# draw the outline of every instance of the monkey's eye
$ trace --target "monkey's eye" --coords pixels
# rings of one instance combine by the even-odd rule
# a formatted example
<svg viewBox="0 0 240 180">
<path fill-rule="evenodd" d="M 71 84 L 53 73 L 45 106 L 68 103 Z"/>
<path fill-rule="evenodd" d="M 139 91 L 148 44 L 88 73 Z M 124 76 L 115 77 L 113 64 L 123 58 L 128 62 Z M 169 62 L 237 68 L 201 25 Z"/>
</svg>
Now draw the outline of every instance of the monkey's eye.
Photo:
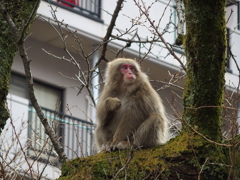
<svg viewBox="0 0 240 180">
<path fill-rule="evenodd" d="M 135 67 L 133 65 L 129 64 L 122 64 L 121 66 L 121 70 L 122 74 L 135 74 Z"/>
<path fill-rule="evenodd" d="M 126 65 L 122 65 L 122 69 L 127 70 L 128 68 L 128 66 Z"/>
<path fill-rule="evenodd" d="M 133 66 L 129 66 L 129 69 L 132 71 L 134 71 L 134 67 Z"/>
</svg>

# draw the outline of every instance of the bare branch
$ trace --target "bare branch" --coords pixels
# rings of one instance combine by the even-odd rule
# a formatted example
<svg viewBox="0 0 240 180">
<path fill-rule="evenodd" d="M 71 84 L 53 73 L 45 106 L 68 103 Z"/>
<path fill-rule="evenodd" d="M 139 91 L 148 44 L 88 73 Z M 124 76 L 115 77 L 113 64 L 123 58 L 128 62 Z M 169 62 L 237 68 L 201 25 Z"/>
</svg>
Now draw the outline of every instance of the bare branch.
<svg viewBox="0 0 240 180">
<path fill-rule="evenodd" d="M 32 178 L 32 174 L 33 174 L 31 166 L 27 159 L 26 152 L 25 152 L 21 143 L 19 139 L 19 135 L 16 133 L 16 129 L 14 124 L 13 123 L 12 117 L 10 116 L 10 121 L 11 125 L 13 128 L 14 134 L 17 140 L 17 141 L 20 146 L 20 148 L 22 152 L 24 155 L 25 160 L 29 168 L 29 170 Z M 10 112 L 8 108 L 9 114 L 11 113 Z"/>
<path fill-rule="evenodd" d="M 36 99 L 33 87 L 33 79 L 31 73 L 30 65 L 30 61 L 27 55 L 27 53 L 23 44 L 24 43 L 19 43 L 18 46 L 19 52 L 21 57 L 23 61 L 25 72 L 26 78 L 28 82 L 29 94 L 30 100 L 37 113 L 37 114 L 41 121 L 45 129 L 45 132 L 49 137 L 55 149 L 59 156 L 59 158 L 61 162 L 65 162 L 68 159 L 62 147 L 56 134 L 52 128 L 49 124 L 46 117 L 45 117 L 43 112 Z"/>
<path fill-rule="evenodd" d="M 21 32 L 21 37 L 20 35 L 19 40 L 23 40 L 25 37 L 27 28 L 28 28 L 33 19 L 35 14 L 36 14 L 40 1 L 41 0 L 37 0 L 35 3 L 35 4 L 31 13 L 26 23 L 22 29 Z"/>
<path fill-rule="evenodd" d="M 120 11 L 121 11 L 123 2 L 125 1 L 123 0 L 118 0 L 117 3 L 117 5 L 115 9 L 110 23 L 105 36 L 103 39 L 103 44 L 104 42 L 103 46 L 102 53 L 98 61 L 95 66 L 96 67 L 100 64 L 101 60 L 105 60 L 106 62 L 106 58 L 105 56 L 107 49 L 108 41 L 111 36 L 112 32 L 116 22 L 116 20 Z"/>
<path fill-rule="evenodd" d="M 142 6 L 135 0 L 134 1 L 136 5 L 143 14 L 144 14 L 151 26 L 151 28 L 153 28 L 156 33 L 163 43 L 171 55 L 178 61 L 185 72 L 187 71 L 185 66 L 181 60 L 175 53 L 172 48 L 171 48 L 163 37 L 161 33 L 158 30 L 158 26 L 157 26 L 153 23 L 155 22 L 153 19 L 153 22 L 149 16 L 148 11 L 150 9 L 147 9 L 143 6 Z"/>
<path fill-rule="evenodd" d="M 130 39 L 125 39 L 118 36 L 112 35 L 110 36 L 113 37 L 115 39 L 129 43 L 148 43 L 161 42 L 159 39 L 155 39 L 155 38 L 151 40 L 145 39 L 147 40 L 133 40 L 134 37 Z"/>
</svg>

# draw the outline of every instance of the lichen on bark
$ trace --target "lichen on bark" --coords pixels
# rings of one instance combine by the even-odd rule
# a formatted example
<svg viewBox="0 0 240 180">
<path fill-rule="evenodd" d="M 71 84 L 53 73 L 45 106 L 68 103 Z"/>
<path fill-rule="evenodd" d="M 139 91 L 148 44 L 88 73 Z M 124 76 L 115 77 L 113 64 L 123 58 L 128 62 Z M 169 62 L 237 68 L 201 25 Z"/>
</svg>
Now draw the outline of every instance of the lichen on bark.
<svg viewBox="0 0 240 180">
<path fill-rule="evenodd" d="M 225 17 L 225 0 L 216 1 L 214 0 L 207 1 L 189 0 L 184 1 L 185 6 L 186 26 L 186 35 L 184 44 L 187 63 L 187 75 L 186 84 L 184 88 L 184 116 L 185 120 L 196 127 L 199 131 L 209 138 L 216 141 L 221 141 L 222 113 L 223 93 L 225 81 L 224 82 L 225 66 L 225 59 L 226 41 L 225 30 L 226 26 Z"/>
<path fill-rule="evenodd" d="M 6 107 L 6 97 L 8 93 L 9 87 L 9 79 L 11 71 L 11 69 L 14 57 L 17 50 L 15 43 L 16 43 L 14 38 L 10 27 L 6 20 L 3 16 L 4 15 L 0 14 L 0 30 L 1 34 L 0 39 L 0 57 L 1 61 L 0 70 L 0 134 L 4 127 L 9 116 L 9 115 L 8 111 Z M 6 12 L 10 15 L 13 21 L 16 25 L 19 31 L 21 34 L 21 30 L 25 25 L 28 19 L 29 18 L 33 8 L 36 1 L 31 1 L 17 0 L 15 1 L 0 1 L 1 5 L 5 8 Z"/>
</svg>

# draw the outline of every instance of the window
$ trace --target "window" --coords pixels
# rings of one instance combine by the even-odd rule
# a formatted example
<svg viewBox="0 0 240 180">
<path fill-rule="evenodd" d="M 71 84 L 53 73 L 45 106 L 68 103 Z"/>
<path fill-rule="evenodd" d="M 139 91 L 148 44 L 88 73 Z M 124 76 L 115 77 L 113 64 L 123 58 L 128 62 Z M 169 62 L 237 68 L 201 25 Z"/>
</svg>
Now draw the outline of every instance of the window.
<svg viewBox="0 0 240 180">
<path fill-rule="evenodd" d="M 61 106 L 62 94 L 62 90 L 58 89 L 52 87 L 37 83 L 34 84 L 35 94 L 36 96 L 40 105 L 41 106 L 52 110 L 59 111 L 57 112 L 61 111 Z"/>
<path fill-rule="evenodd" d="M 102 23 L 103 22 L 100 18 L 101 14 L 101 0 L 48 0 L 44 0 L 51 3 L 57 6 L 59 6 L 68 10 L 76 13 L 91 19 Z"/>
<path fill-rule="evenodd" d="M 38 102 L 41 107 L 47 108 L 51 110 L 61 111 L 61 105 L 63 90 L 46 84 L 41 83 L 37 81 L 34 81 L 34 91 L 37 98 Z M 10 79 L 10 93 L 24 98 L 29 99 L 27 82 L 24 76 L 13 73 L 12 72 Z"/>
<path fill-rule="evenodd" d="M 17 75 L 12 73 L 10 79 L 10 88 L 9 90 L 10 94 L 14 94 L 14 95 L 28 99 L 29 99 L 29 97 L 27 89 L 27 87 L 28 89 L 26 80 L 23 76 Z"/>
<path fill-rule="evenodd" d="M 61 1 L 57 0 L 58 4 L 60 2 L 62 4 L 69 7 L 73 8 L 74 6 L 75 4 L 76 6 L 76 0 L 65 0 Z"/>
</svg>

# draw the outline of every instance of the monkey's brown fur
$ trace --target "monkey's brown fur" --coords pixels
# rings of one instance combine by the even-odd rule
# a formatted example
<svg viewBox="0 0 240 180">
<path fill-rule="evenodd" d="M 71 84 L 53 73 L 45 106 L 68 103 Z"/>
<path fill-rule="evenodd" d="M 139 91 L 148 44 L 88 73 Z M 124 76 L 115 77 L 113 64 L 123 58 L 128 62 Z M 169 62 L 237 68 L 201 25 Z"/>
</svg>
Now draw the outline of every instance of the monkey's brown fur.
<svg viewBox="0 0 240 180">
<path fill-rule="evenodd" d="M 97 127 L 95 131 L 95 139 L 97 151 L 113 149 L 125 149 L 130 148 L 131 145 L 147 148 L 166 143 L 168 136 L 168 121 L 165 115 L 164 107 L 160 98 L 156 91 L 152 87 L 145 73 L 142 72 L 139 65 L 136 61 L 131 59 L 119 58 L 108 63 L 106 74 L 106 82 L 96 107 L 97 111 Z M 122 64 L 132 64 L 135 68 L 136 80 L 132 83 L 124 82 L 123 74 L 121 73 L 120 68 Z"/>
</svg>

